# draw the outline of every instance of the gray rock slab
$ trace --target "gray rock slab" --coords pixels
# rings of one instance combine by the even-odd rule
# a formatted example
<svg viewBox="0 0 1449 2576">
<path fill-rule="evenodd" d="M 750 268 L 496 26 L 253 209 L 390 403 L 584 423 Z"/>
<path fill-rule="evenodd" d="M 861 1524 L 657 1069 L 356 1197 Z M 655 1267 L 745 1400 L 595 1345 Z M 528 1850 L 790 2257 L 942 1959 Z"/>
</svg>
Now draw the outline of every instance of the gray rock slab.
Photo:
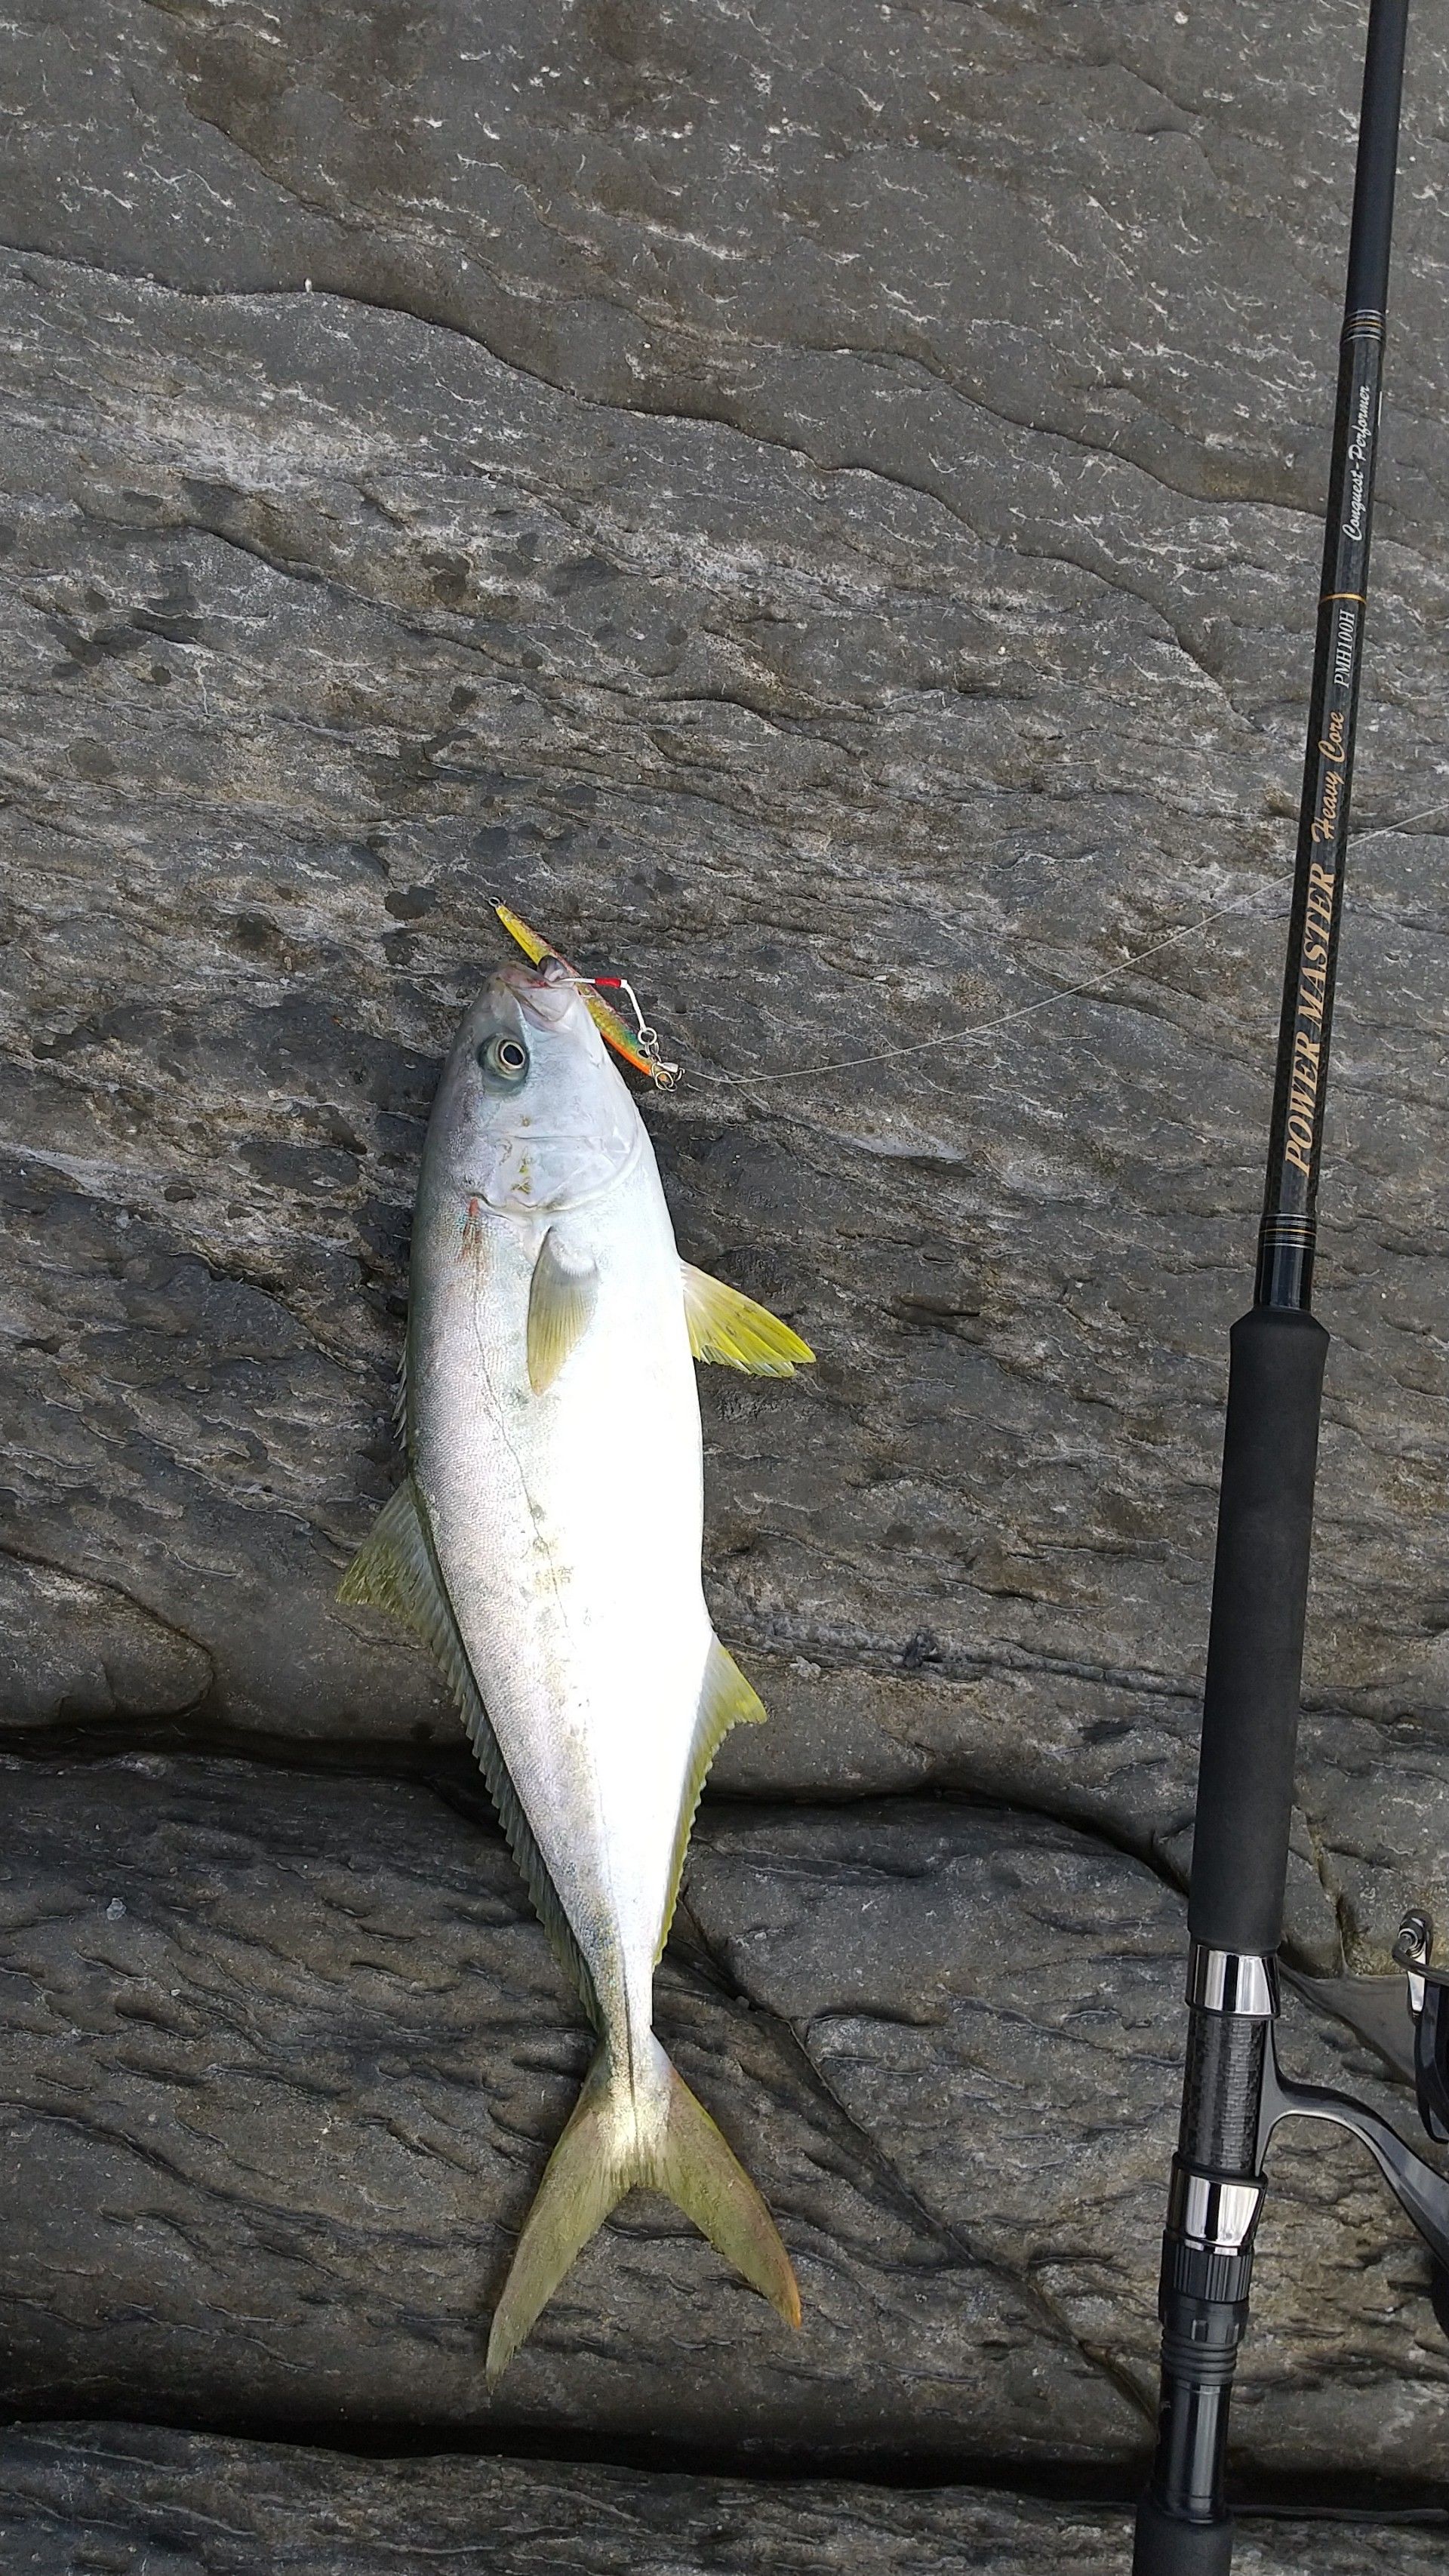
<svg viewBox="0 0 1449 2576">
<path fill-rule="evenodd" d="M 501 1839 L 415 1784 L 303 1777 L 245 1766 L 134 1757 L 83 1768 L 11 1767 L 3 1879 L 9 2211 L 4 2252 L 5 2398 L 25 2407 L 114 2406 L 199 2421 L 453 2428 L 490 2435 L 521 2426 L 821 2453 L 997 2447 L 1015 2456 L 1131 2451 L 1138 2410 L 1032 2286 L 942 2228 L 823 2088 L 788 2030 L 686 1956 L 662 1978 L 661 2025 L 683 2071 L 745 2154 L 795 2253 L 810 2323 L 797 2341 L 668 2205 L 636 2198 L 583 2259 L 491 2403 L 482 2388 L 482 2337 L 518 2228 L 591 2051 Z"/>
<path fill-rule="evenodd" d="M 1157 2385 L 1156 2269 L 1166 2156 L 1175 2136 L 1180 2083 L 1182 1934 L 1179 1899 L 1138 1864 L 1094 1840 L 1006 1813 L 893 1800 L 882 1807 L 712 1816 L 693 1854 L 687 1902 L 715 1954 L 756 2005 L 786 2021 L 826 2087 L 938 2223 L 1034 2286 L 1151 2416 Z M 1234 2459 L 1268 2470 L 1312 2460 L 1327 2472 L 1359 2457 L 1370 2404 L 1375 2458 L 1407 2478 L 1440 2459 L 1449 2355 L 1425 2299 L 1426 2261 L 1358 2149 L 1332 2129 L 1288 2123 L 1278 2133 L 1234 2409 Z M 1356 2093 L 1416 2135 L 1412 2098 L 1341 2026 L 1294 1999 L 1283 2038 L 1287 2071 Z"/>
<path fill-rule="evenodd" d="M 807 2323 L 795 2340 L 667 2205 L 636 2197 L 593 2244 L 490 2403 L 481 2387 L 481 2335 L 519 2224 L 587 2061 L 588 2043 L 498 1836 L 423 1785 L 135 1754 L 115 1763 L 8 1763 L 2 1982 L 8 2221 L 3 2254 L 4 2402 L 29 2412 L 127 2411 L 204 2425 L 503 2440 L 625 2438 L 853 2464 L 1141 2461 L 1153 2410 L 1157 2242 L 1178 2082 L 1183 1931 L 1177 1895 L 1129 1855 L 1043 1820 L 935 1800 L 820 1810 L 720 1808 L 703 1823 L 658 1998 L 661 2034 L 766 2191 L 798 2266 Z M 1402 2480 L 1449 2473 L 1448 2357 L 1429 2313 L 1419 2250 L 1360 2163 L 1321 2135 L 1280 2146 L 1236 2422 L 1244 2471 L 1333 2471 L 1361 2455 Z M 1328 2023 L 1300 2013 L 1290 2052 L 1302 2071 L 1348 2080 L 1403 2117 L 1406 2098 Z"/>
<path fill-rule="evenodd" d="M 471 13 L 442 6 L 397 31 L 288 6 L 256 22 L 29 4 L 5 29 L 22 135 L 7 164 L 1 684 L 10 986 L 0 1005 L 8 1372 L 6 1545 L 28 1571 L 88 1584 L 197 1662 L 156 1676 L 153 1712 L 307 1737 L 442 1738 L 452 1721 L 418 1658 L 331 1595 L 386 1481 L 411 1184 L 431 1080 L 502 892 L 592 962 L 636 971 L 691 1080 L 653 1119 L 685 1250 L 787 1310 L 822 1354 L 807 1387 L 710 1390 L 710 1583 L 724 1633 L 781 1678 L 775 1738 L 731 1749 L 721 1779 L 754 1792 L 962 1786 L 1042 1804 L 1183 1868 L 1226 1344 L 1249 1270 L 1313 593 L 1361 13 L 1339 0 L 1304 27 L 1266 12 L 931 10 L 897 26 L 853 0 L 793 18 L 516 6 L 477 47 Z M 1306 1966 L 1383 1965 L 1403 1901 L 1449 1891 L 1449 1303 L 1443 1211 L 1445 538 L 1443 32 L 1415 28 L 1375 610 L 1320 1275 L 1333 1330 L 1292 1934 Z M 41 1585 L 13 1718 L 105 1714 Z"/>
<path fill-rule="evenodd" d="M 0 2434 L 0 2530 L 13 2576 L 257 2576 L 384 2576 L 437 2563 L 507 2576 L 775 2576 L 920 2576 L 950 2569 L 999 2576 L 1126 2576 L 1130 2555 L 1127 2515 L 1098 2507 L 1053 2504 L 961 2486 L 905 2490 L 815 2480 L 772 2484 L 549 2462 L 439 2456 L 374 2460 L 299 2446 L 230 2441 L 123 2424 L 53 2423 Z M 1443 2536 L 1408 2524 L 1314 2522 L 1285 2516 L 1240 2524 L 1234 2565 L 1246 2576 L 1350 2576 L 1374 2569 L 1415 2576 L 1443 2567 Z"/>
<path fill-rule="evenodd" d="M 212 1685 L 214 1667 L 202 1649 L 121 1592 L 18 1557 L 0 1555 L 0 1627 L 7 1643 L 3 1725 L 10 1729 L 183 1717 L 198 1708 Z"/>
<path fill-rule="evenodd" d="M 465 0 L 449 0 L 382 36 L 369 13 L 318 22 L 299 0 L 258 21 L 132 14 L 100 0 L 79 30 L 57 0 L 29 0 L 7 30 L 20 131 L 4 177 L 7 238 L 202 293 L 305 287 L 419 312 L 604 407 L 722 418 L 762 435 L 974 487 L 964 441 L 997 424 L 1077 449 L 1105 483 L 1118 459 L 1179 492 L 1319 506 L 1324 352 L 1336 337 L 1362 22 L 1347 0 L 1331 0 L 1312 24 L 1215 5 L 1128 17 L 1099 0 L 1062 20 L 1001 5 L 886 20 L 864 0 L 827 0 L 803 22 L 779 0 L 747 15 L 587 6 L 562 20 L 540 0 L 512 0 L 480 34 Z M 1431 181 L 1441 171 L 1444 38 L 1431 19 L 1415 31 L 1394 296 L 1415 368 L 1400 438 L 1433 498 L 1437 424 L 1411 401 L 1445 382 Z"/>
</svg>

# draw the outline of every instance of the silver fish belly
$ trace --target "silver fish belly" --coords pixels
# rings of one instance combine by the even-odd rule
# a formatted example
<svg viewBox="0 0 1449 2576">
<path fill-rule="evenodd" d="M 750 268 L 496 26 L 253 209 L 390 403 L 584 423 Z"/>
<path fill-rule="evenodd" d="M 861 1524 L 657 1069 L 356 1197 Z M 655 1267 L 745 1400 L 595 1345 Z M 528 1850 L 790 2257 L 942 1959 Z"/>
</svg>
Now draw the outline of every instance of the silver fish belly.
<svg viewBox="0 0 1449 2576">
<path fill-rule="evenodd" d="M 505 1763 L 584 1959 L 604 2019 L 648 2013 L 654 1956 L 663 1934 L 670 1860 L 712 1632 L 701 1591 L 702 1467 L 691 1360 L 676 1254 L 651 1158 L 643 1157 L 593 1206 L 530 1221 L 441 1207 L 430 1213 L 419 1248 L 417 1317 L 409 1338 L 410 1388 L 416 1387 L 413 1467 L 468 1654 Z M 545 1240 L 596 1272 L 599 1287 L 588 1327 L 555 1382 L 535 1394 L 525 1360 L 530 1283 Z"/>
</svg>

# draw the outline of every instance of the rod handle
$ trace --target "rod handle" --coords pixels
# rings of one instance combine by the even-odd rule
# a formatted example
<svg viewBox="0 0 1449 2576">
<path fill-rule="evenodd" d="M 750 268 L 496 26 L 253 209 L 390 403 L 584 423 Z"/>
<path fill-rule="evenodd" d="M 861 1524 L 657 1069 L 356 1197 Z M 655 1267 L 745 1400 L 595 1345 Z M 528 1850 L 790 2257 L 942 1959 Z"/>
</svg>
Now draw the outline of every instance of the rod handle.
<svg viewBox="0 0 1449 2576">
<path fill-rule="evenodd" d="M 1291 1812 L 1322 1384 L 1329 1335 L 1311 1313 L 1258 1306 L 1232 1328 L 1230 1374 L 1191 1875 L 1189 1927 L 1192 1938 L 1210 1949 L 1271 1956 L 1280 1944 Z"/>
<path fill-rule="evenodd" d="M 1209 2523 L 1191 2523 L 1167 2513 L 1150 2494 L 1143 2497 L 1137 2512 L 1132 2568 L 1134 2576 L 1228 2576 L 1232 2565 L 1234 2526 L 1230 2515 Z"/>
</svg>

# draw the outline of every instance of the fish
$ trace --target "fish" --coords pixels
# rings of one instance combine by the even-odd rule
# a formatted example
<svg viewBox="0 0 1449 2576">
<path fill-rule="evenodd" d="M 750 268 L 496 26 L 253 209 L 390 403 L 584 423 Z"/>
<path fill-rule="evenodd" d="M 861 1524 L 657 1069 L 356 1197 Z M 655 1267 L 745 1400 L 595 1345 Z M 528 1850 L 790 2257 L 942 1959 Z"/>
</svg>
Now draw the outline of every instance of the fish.
<svg viewBox="0 0 1449 2576">
<path fill-rule="evenodd" d="M 433 1103 L 419 1174 L 399 1410 L 407 1472 L 347 1570 L 338 1597 L 389 1612 L 425 1644 L 448 1681 L 535 1910 L 596 2031 L 597 2048 L 576 2105 L 548 2161 L 492 2318 L 484 2373 L 492 2388 L 585 2245 L 631 2187 L 666 2193 L 792 2327 L 801 2321 L 794 2269 L 765 2201 L 653 2032 L 653 1986 L 707 1769 L 729 1727 L 766 1716 L 756 1691 L 715 1634 L 702 1589 L 703 1471 L 695 1359 L 783 1378 L 814 1357 L 809 1344 L 765 1308 L 681 1260 L 649 1136 L 569 967 L 553 952 L 499 970 L 464 1014 Z"/>
</svg>

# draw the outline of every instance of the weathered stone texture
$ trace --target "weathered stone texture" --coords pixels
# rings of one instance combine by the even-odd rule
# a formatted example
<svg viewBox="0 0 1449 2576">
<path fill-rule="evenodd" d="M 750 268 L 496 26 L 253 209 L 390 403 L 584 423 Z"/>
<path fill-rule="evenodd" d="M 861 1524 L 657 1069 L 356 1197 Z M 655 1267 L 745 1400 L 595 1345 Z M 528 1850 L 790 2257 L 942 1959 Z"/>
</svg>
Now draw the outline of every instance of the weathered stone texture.
<svg viewBox="0 0 1449 2576">
<path fill-rule="evenodd" d="M 485 898 L 505 891 L 582 950 L 635 968 L 691 1073 L 654 1121 L 687 1248 L 790 1309 L 822 1350 L 811 1387 L 712 1394 L 712 1584 L 728 1633 L 785 1666 L 775 1742 L 733 1749 L 737 1787 L 980 1786 L 1095 1821 L 1181 1867 L 1226 1327 L 1247 1270 L 1307 646 L 1359 20 L 1344 0 L 1306 29 L 1265 11 L 883 11 L 839 0 L 824 15 L 600 7 L 472 13 L 31 12 L 17 34 L 9 263 L 7 712 L 15 994 L 6 1024 L 17 1554 L 125 1595 L 207 1658 L 214 1714 L 266 1731 L 390 1734 L 450 1724 L 416 1659 L 334 1610 L 332 1583 L 389 1475 L 385 1420 L 419 1127 L 453 1011 L 491 949 Z M 1381 1958 L 1401 1896 L 1446 1877 L 1444 1131 L 1432 1073 L 1443 1024 L 1443 273 L 1433 248 L 1442 39 L 1416 28 L 1361 817 L 1415 828 L 1361 845 L 1347 953 L 1322 1283 L 1334 1327 L 1294 1932 L 1307 1958 Z M 1105 976 L 973 1045 L 793 1080 L 786 1073 L 958 1032 Z M 61 1624 L 20 1706 L 75 1704 Z"/>
<path fill-rule="evenodd" d="M 1315 584 L 1362 10 L 1001 0 L 28 1 L 0 30 L 1 2008 L 17 2158 L 7 2297 L 12 2402 L 215 2423 L 405 2423 L 439 2439 L 481 2423 L 477 2334 L 585 2046 L 422 1661 L 335 1582 L 395 1473 L 389 1423 L 421 1128 L 462 999 L 499 951 L 490 897 L 637 980 L 688 1076 L 648 1111 L 685 1251 L 781 1308 L 820 1364 L 796 1386 L 707 1383 L 708 1585 L 775 1713 L 719 1763 L 662 2001 L 685 2066 L 747 2149 L 799 2255 L 810 2323 L 797 2347 L 678 2222 L 639 2203 L 579 2269 L 489 2422 L 858 2459 L 1110 2461 L 1148 2438 L 1153 2264 L 1180 2040 L 1181 1925 L 1227 1326 L 1247 1297 Z M 1404 1898 L 1449 1891 L 1446 39 L 1427 12 L 1412 39 L 1375 596 L 1319 1273 L 1333 1333 L 1289 1932 L 1319 2007 L 1292 2047 L 1403 2112 L 1345 2030 L 1389 2027 L 1339 1972 L 1382 1963 Z M 1445 2473 L 1445 2366 L 1419 2259 L 1349 2148 L 1282 2144 L 1238 2418 L 1252 2471 Z M 21 2565 L 341 2565 L 301 2499 L 420 2546 L 406 2476 L 134 2435 L 140 2467 L 32 2443 Z M 768 2563 L 1119 2565 L 1121 2521 L 836 2492 L 791 2523 L 754 2498 Z M 415 2473 L 446 2534 L 489 2499 L 560 2566 L 708 2556 L 706 2492 L 477 2466 Z M 1283 2537 L 1281 2564 L 1428 2565 L 1437 2543 Z"/>
<path fill-rule="evenodd" d="M 1044 2505 L 963 2486 L 910 2490 L 818 2482 L 755 2484 L 550 2463 L 448 2457 L 371 2460 L 122 2425 L 69 2423 L 0 2435 L 0 2531 L 14 2576 L 257 2576 L 395 2576 L 400 2565 L 421 2569 L 440 2562 L 485 2576 L 771 2576 L 1126 2576 L 1130 2550 L 1126 2515 L 1084 2505 Z M 1285 2516 L 1241 2525 L 1234 2566 L 1245 2576 L 1422 2576 L 1443 2566 L 1443 2537 L 1408 2524 L 1317 2523 Z"/>
<path fill-rule="evenodd" d="M 481 2386 L 481 2336 L 516 2234 L 591 2047 L 499 1837 L 423 1786 L 138 1754 L 113 1763 L 9 1765 L 3 1928 L 9 2222 L 3 2262 L 7 2402 L 30 2411 L 126 2399 L 161 2419 L 253 2424 L 666 2438 L 807 2459 L 1138 2461 L 1153 2411 L 1156 2234 L 1175 2109 L 1182 1937 L 1181 1905 L 1141 1863 L 1040 1819 L 932 1801 L 795 1810 L 718 1805 L 704 1820 L 660 1994 L 660 2031 L 766 2191 L 798 2265 L 807 2322 L 796 2341 L 665 2204 L 633 2199 L 572 2273 L 490 2404 Z M 1448 2364 L 1426 2303 L 1423 2258 L 1352 2150 L 1283 2135 L 1237 2422 L 1242 2462 L 1332 2471 L 1368 2443 L 1384 2476 L 1445 2474 Z M 1390 2087 L 1298 2016 L 1294 2060 L 1393 2105 Z"/>
<path fill-rule="evenodd" d="M 128 2389 L 132 2407 L 208 2420 L 465 2427 L 522 2423 L 796 2447 L 867 2452 L 900 2437 L 907 2386 L 917 2449 L 960 2441 L 972 2406 L 1016 2455 L 1047 2446 L 1082 2455 L 1134 2444 L 1137 2413 L 1029 2283 L 954 2237 L 856 2133 L 780 2022 L 735 2003 L 698 1967 L 661 1980 L 661 2017 L 685 2071 L 739 2143 L 796 2245 L 812 2325 L 798 2343 L 673 2211 L 640 2202 L 586 2255 L 490 2407 L 481 2380 L 482 2334 L 522 2217 L 591 2051 L 503 1844 L 406 1783 L 323 1780 L 135 1756 L 126 1764 L 14 1774 L 5 1948 L 19 2010 L 6 2070 L 16 2228 L 8 2248 L 7 2395 L 31 2408 Z"/>
</svg>

